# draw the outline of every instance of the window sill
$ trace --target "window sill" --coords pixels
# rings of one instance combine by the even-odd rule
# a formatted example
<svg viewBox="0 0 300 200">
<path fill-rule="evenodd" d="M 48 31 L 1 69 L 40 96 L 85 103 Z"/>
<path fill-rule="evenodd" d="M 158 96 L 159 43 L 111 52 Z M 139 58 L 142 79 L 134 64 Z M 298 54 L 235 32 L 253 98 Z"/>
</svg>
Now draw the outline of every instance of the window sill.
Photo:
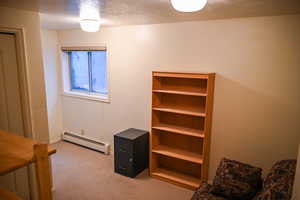
<svg viewBox="0 0 300 200">
<path fill-rule="evenodd" d="M 75 98 L 84 99 L 94 101 L 104 102 L 109 103 L 110 101 L 108 95 L 100 95 L 86 94 L 78 92 L 70 91 L 64 91 L 62 95 L 65 96 Z"/>
</svg>

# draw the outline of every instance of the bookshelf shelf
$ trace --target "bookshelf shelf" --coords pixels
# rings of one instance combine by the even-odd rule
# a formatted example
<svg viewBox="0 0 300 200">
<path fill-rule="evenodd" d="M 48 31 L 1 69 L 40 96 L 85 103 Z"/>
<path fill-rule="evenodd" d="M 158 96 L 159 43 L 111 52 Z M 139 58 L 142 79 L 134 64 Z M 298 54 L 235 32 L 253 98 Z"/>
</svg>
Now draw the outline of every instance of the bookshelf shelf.
<svg viewBox="0 0 300 200">
<path fill-rule="evenodd" d="M 166 106 L 156 106 L 158 107 L 153 107 L 153 110 L 157 110 L 158 111 L 174 113 L 186 115 L 189 115 L 201 117 L 205 117 L 207 115 L 202 111 L 198 110 L 194 109 L 195 110 L 190 109 L 174 108 L 176 107 Z"/>
<path fill-rule="evenodd" d="M 184 185 L 184 187 L 188 188 L 189 189 L 193 189 L 193 190 L 199 187 L 201 180 L 200 178 L 197 178 L 187 175 L 173 171 L 162 168 L 157 168 L 152 174 L 153 176 L 158 178 L 175 184 Z"/>
<path fill-rule="evenodd" d="M 196 96 L 206 96 L 208 95 L 204 92 L 189 91 L 179 90 L 175 90 L 159 89 L 155 89 L 157 90 L 153 90 L 153 92 L 158 93 L 176 94 L 181 95 Z"/>
<path fill-rule="evenodd" d="M 155 125 L 151 128 L 164 131 L 168 131 L 173 133 L 182 134 L 184 135 L 198 137 L 203 138 L 204 136 L 204 135 L 203 131 L 195 129 L 189 128 L 173 125 L 161 123 Z"/>
<path fill-rule="evenodd" d="M 153 148 L 152 152 L 176 158 L 192 162 L 200 164 L 204 163 L 203 162 L 203 160 L 202 155 L 195 153 L 183 150 L 170 147 L 169 147 L 165 145 L 160 145 L 154 148 Z"/>
</svg>

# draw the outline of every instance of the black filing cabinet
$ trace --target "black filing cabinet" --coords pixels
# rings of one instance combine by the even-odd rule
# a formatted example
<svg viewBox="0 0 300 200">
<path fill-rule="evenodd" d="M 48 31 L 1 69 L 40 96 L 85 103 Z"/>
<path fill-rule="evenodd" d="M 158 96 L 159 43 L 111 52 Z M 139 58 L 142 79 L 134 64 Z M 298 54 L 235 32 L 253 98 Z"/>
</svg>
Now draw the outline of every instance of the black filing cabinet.
<svg viewBox="0 0 300 200">
<path fill-rule="evenodd" d="M 115 172 L 132 178 L 134 177 L 148 167 L 149 157 L 149 134 L 147 131 L 136 129 L 131 128 L 115 135 L 114 136 L 114 156 Z"/>
</svg>

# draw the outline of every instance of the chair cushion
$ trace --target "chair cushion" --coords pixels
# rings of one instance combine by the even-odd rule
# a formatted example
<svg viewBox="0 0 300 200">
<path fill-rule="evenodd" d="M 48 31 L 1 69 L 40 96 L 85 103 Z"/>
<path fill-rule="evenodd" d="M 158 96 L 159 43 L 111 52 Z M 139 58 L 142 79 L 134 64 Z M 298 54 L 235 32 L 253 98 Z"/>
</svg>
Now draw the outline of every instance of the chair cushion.
<svg viewBox="0 0 300 200">
<path fill-rule="evenodd" d="M 201 185 L 196 191 L 193 196 L 191 200 L 226 200 L 225 198 L 219 197 L 212 194 L 211 191 L 212 186 L 206 183 L 202 183 Z"/>
<path fill-rule="evenodd" d="M 281 160 L 283 161 L 276 162 L 273 166 L 269 173 L 266 177 L 264 181 L 263 190 L 256 196 L 255 200 L 287 200 L 291 199 L 293 186 L 294 178 L 296 171 L 296 160 Z"/>
<path fill-rule="evenodd" d="M 261 188 L 261 181 L 262 183 L 261 177 L 262 169 L 246 164 L 236 161 L 223 158 L 216 172 L 216 175 L 214 179 L 213 184 L 211 191 L 213 194 L 224 197 L 231 200 L 235 200 L 244 199 L 242 200 L 252 199 L 255 195 Z"/>
<path fill-rule="evenodd" d="M 267 175 L 264 181 L 264 189 L 270 188 L 271 187 L 279 182 L 283 182 L 288 179 L 289 181 L 287 182 L 293 184 L 294 177 L 296 172 L 296 168 L 297 162 L 296 160 L 282 160 L 275 163 L 270 171 Z"/>
</svg>

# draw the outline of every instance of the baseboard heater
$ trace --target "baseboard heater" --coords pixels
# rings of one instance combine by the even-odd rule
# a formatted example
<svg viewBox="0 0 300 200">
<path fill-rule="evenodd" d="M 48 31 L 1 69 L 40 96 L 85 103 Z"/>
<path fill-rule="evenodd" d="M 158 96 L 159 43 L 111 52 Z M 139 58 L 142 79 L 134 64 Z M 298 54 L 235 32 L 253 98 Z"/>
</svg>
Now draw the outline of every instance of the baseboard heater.
<svg viewBox="0 0 300 200">
<path fill-rule="evenodd" d="M 80 145 L 94 150 L 102 152 L 107 155 L 109 154 L 109 144 L 104 142 L 102 142 L 92 139 L 89 138 L 84 136 L 80 136 L 76 134 L 67 132 L 64 132 L 63 136 L 63 140 Z"/>
</svg>

